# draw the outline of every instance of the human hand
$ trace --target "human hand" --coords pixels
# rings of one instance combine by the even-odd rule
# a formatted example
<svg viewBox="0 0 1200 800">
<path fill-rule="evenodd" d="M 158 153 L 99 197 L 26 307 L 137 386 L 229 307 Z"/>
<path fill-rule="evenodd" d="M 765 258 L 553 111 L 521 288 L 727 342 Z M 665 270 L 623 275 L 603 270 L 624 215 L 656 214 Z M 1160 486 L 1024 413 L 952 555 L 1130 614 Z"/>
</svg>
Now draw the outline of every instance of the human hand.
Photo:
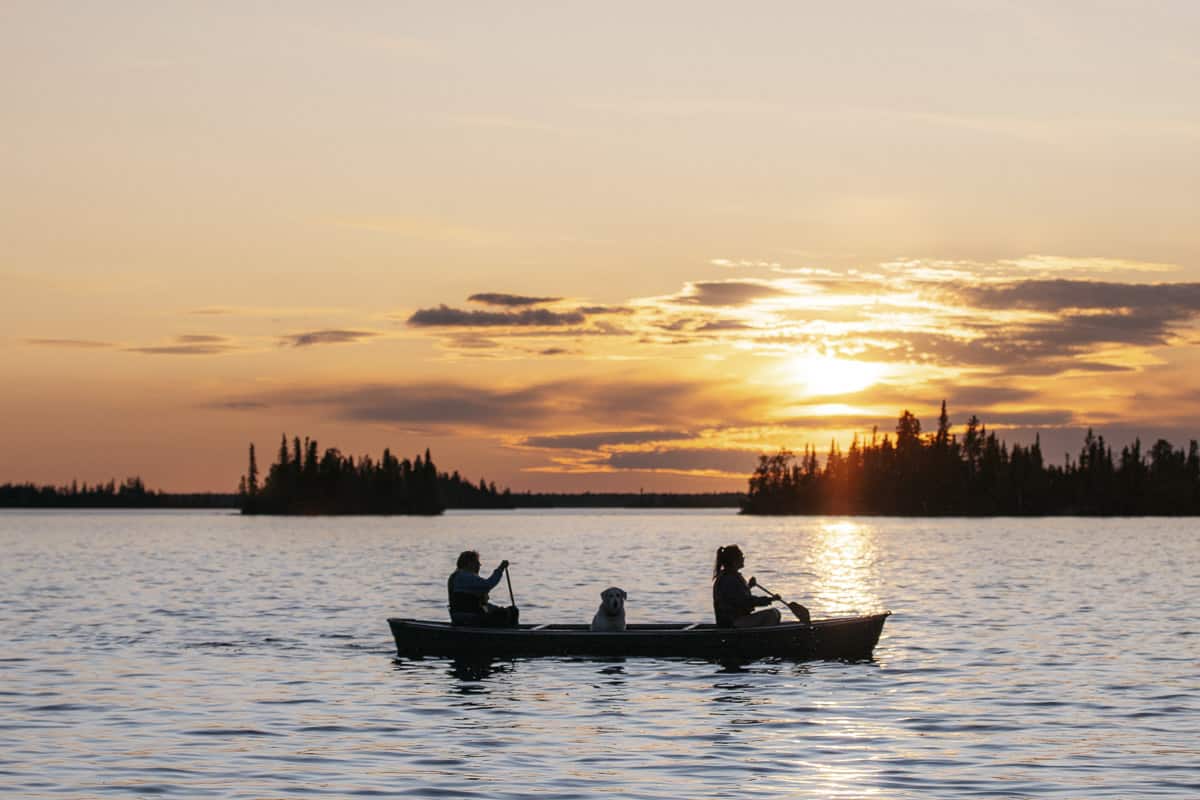
<svg viewBox="0 0 1200 800">
<path fill-rule="evenodd" d="M 752 589 L 757 586 L 757 582 L 755 576 L 750 576 L 748 583 L 748 587 Z"/>
<path fill-rule="evenodd" d="M 781 595 L 777 594 L 773 594 L 772 596 L 771 594 L 771 599 L 776 602 L 780 602 L 783 600 L 782 599 Z"/>
<path fill-rule="evenodd" d="M 509 560 L 504 560 L 500 562 L 499 569 L 503 571 L 508 569 L 509 564 Z"/>
</svg>

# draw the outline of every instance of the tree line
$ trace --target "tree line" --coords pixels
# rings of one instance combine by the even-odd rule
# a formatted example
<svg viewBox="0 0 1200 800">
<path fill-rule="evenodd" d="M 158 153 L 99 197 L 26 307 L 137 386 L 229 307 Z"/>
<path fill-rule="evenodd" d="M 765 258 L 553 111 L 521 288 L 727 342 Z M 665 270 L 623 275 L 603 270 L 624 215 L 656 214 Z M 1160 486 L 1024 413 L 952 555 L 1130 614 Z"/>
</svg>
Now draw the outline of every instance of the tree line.
<svg viewBox="0 0 1200 800">
<path fill-rule="evenodd" d="M 316 515 L 321 514 L 402 514 L 439 515 L 448 507 L 464 509 L 512 508 L 511 492 L 481 479 L 477 485 L 461 477 L 459 473 L 439 473 L 428 450 L 412 459 L 399 459 L 386 448 L 378 461 L 364 455 L 357 460 L 332 447 L 320 452 L 317 440 L 293 438 L 290 450 L 286 434 L 282 438 L 275 463 L 271 465 L 261 485 L 254 445 L 249 446 L 248 470 L 239 483 L 238 492 L 242 514 Z"/>
<path fill-rule="evenodd" d="M 899 417 L 893 434 L 879 437 L 877 428 L 866 442 L 856 436 L 845 453 L 834 440 L 823 465 L 813 447 L 807 445 L 799 456 L 788 450 L 761 456 L 741 512 L 749 514 L 877 514 L 914 516 L 1073 515 L 1096 516 L 1200 514 L 1200 445 L 1193 439 L 1185 451 L 1160 438 L 1145 452 L 1139 438 L 1115 455 L 1112 446 L 1089 428 L 1077 459 L 1066 456 L 1061 466 L 1044 462 L 1039 435 L 1032 445 L 1006 444 L 972 415 L 961 437 L 954 433 L 943 401 L 936 431 L 922 435 L 920 420 L 906 409 Z"/>
<path fill-rule="evenodd" d="M 91 485 L 74 481 L 69 486 L 37 485 L 30 483 L 0 485 L 0 507 L 13 508 L 112 508 L 116 509 L 159 508 L 213 508 L 232 507 L 236 498 L 231 494 L 205 493 L 169 493 L 161 491 L 147 490 L 141 477 L 128 477 L 123 483 L 117 484 L 115 479 Z"/>
</svg>

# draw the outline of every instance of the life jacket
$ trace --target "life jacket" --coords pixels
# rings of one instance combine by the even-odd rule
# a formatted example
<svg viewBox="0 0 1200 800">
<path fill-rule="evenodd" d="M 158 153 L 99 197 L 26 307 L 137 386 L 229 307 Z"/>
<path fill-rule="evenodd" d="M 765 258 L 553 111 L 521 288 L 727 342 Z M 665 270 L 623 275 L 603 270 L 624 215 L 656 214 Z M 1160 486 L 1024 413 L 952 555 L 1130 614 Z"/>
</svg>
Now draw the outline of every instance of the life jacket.
<svg viewBox="0 0 1200 800">
<path fill-rule="evenodd" d="M 469 592 L 453 591 L 454 576 L 457 572 L 451 574 L 447 582 L 449 609 L 452 614 L 456 613 L 479 614 L 485 613 L 485 597 Z"/>
</svg>

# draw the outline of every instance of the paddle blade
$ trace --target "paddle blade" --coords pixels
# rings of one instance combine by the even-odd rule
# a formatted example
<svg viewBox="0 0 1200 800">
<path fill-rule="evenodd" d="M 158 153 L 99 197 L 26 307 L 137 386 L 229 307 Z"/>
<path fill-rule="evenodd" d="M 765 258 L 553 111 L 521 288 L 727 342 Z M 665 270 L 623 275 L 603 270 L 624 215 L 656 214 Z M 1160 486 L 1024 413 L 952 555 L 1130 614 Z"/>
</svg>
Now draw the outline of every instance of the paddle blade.
<svg viewBox="0 0 1200 800">
<path fill-rule="evenodd" d="M 807 608 L 796 602 L 788 602 L 786 604 L 798 620 L 805 624 L 811 624 L 811 619 L 810 614 Z"/>
</svg>

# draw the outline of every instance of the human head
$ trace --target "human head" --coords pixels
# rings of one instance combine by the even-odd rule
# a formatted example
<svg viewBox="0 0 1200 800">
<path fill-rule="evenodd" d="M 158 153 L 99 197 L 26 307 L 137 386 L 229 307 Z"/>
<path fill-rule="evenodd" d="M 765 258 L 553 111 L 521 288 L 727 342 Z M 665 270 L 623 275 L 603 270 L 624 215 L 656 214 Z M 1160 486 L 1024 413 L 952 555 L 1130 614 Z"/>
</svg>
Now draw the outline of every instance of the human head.
<svg viewBox="0 0 1200 800">
<path fill-rule="evenodd" d="M 477 551 L 471 550 L 461 552 L 457 560 L 457 568 L 468 571 L 478 573 L 481 566 L 480 556 Z"/>
<path fill-rule="evenodd" d="M 714 566 L 713 577 L 715 578 L 724 572 L 735 572 L 741 569 L 744 564 L 744 556 L 739 546 L 735 544 L 717 548 L 716 557 Z"/>
</svg>

